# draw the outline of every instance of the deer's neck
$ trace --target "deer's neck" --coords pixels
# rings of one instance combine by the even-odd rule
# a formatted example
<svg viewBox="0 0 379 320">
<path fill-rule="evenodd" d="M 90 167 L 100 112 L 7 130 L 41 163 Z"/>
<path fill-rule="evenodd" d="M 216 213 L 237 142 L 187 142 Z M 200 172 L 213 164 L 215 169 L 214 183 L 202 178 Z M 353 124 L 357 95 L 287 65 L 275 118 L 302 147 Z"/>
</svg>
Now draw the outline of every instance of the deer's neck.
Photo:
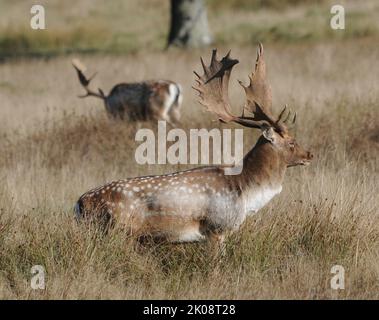
<svg viewBox="0 0 379 320">
<path fill-rule="evenodd" d="M 243 160 L 243 168 L 240 175 L 233 176 L 234 182 L 239 189 L 243 192 L 254 189 L 267 188 L 276 189 L 281 187 L 287 166 L 282 156 L 272 145 L 264 139 L 260 138 L 252 150 L 249 151 L 245 156 Z"/>
</svg>

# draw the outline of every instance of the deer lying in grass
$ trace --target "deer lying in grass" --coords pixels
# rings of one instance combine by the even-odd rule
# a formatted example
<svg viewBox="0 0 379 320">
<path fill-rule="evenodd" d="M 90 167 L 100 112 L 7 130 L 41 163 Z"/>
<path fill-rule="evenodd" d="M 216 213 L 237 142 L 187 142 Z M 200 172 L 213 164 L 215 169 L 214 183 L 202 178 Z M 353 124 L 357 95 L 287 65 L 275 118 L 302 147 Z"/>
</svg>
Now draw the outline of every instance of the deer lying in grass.
<svg viewBox="0 0 379 320">
<path fill-rule="evenodd" d="M 290 134 L 287 125 L 288 117 L 282 122 L 284 109 L 276 119 L 271 112 L 271 90 L 266 78 L 265 63 L 263 59 L 263 49 L 260 45 L 254 73 L 250 77 L 250 84 L 245 88 L 246 100 L 245 110 L 250 112 L 251 116 L 234 116 L 231 112 L 228 96 L 228 84 L 231 70 L 238 61 L 230 58 L 229 54 L 220 61 L 216 59 L 216 49 L 212 53 L 211 63 L 208 68 L 201 59 L 204 71 L 202 76 L 198 75 L 196 90 L 200 93 L 200 102 L 223 122 L 234 122 L 246 127 L 259 129 L 263 132 L 255 145 L 244 157 L 242 172 L 238 175 L 225 175 L 225 167 L 203 167 L 166 175 L 138 177 L 115 181 L 87 192 L 81 196 L 76 205 L 75 211 L 78 218 L 89 216 L 111 219 L 125 225 L 131 233 L 140 236 L 149 235 L 172 242 L 185 242 L 209 240 L 213 243 L 222 243 L 226 232 L 238 229 L 247 216 L 258 211 L 282 190 L 283 178 L 288 167 L 309 164 L 313 156 L 310 152 L 303 150 Z"/>
<path fill-rule="evenodd" d="M 90 89 L 89 85 L 94 76 L 87 78 L 84 74 L 85 67 L 77 60 L 73 60 L 73 65 L 78 75 L 79 81 L 87 93 L 80 98 L 91 96 L 99 98 L 103 100 L 107 113 L 111 118 L 128 119 L 134 121 L 159 120 L 164 120 L 174 126 L 179 123 L 180 115 L 180 110 L 182 99 L 182 93 L 181 86 L 173 81 L 163 80 L 152 80 L 135 83 L 123 83 L 115 85 L 108 95 L 104 94 L 103 90 L 99 89 L 97 92 Z"/>
</svg>

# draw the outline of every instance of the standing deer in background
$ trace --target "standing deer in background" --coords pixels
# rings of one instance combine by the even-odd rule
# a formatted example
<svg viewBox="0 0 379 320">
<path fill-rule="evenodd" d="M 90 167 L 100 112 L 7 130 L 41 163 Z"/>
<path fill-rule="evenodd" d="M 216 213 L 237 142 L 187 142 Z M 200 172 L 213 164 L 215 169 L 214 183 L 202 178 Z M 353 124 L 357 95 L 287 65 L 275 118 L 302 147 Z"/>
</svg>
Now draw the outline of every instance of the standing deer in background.
<svg viewBox="0 0 379 320">
<path fill-rule="evenodd" d="M 133 234 L 140 236 L 149 235 L 172 242 L 185 242 L 210 240 L 214 243 L 222 243 L 226 232 L 237 230 L 250 214 L 255 213 L 270 201 L 273 197 L 281 192 L 283 179 L 288 167 L 309 164 L 313 157 L 311 153 L 302 149 L 290 134 L 287 125 L 289 115 L 282 121 L 285 109 L 280 114 L 278 118 L 274 117 L 271 110 L 272 99 L 270 86 L 266 79 L 266 72 L 262 46 L 260 44 L 254 73 L 250 77 L 250 84 L 244 88 L 246 95 L 246 102 L 242 116 L 232 115 L 228 95 L 228 84 L 231 70 L 238 61 L 230 58 L 229 53 L 219 62 L 214 49 L 209 68 L 201 60 L 204 72 L 202 76 L 198 75 L 196 90 L 200 93 L 200 103 L 224 122 L 234 122 L 246 127 L 259 129 L 263 132 L 255 145 L 244 157 L 242 172 L 238 175 L 225 175 L 226 167 L 218 166 L 202 167 L 166 175 L 138 177 L 115 181 L 87 192 L 81 196 L 75 207 L 76 217 L 101 217 L 121 223 Z M 247 110 L 251 115 L 245 116 Z"/>
<path fill-rule="evenodd" d="M 73 66 L 77 72 L 80 83 L 86 91 L 86 94 L 79 97 L 84 98 L 90 96 L 96 97 L 103 100 L 108 114 L 111 118 L 128 119 L 134 121 L 159 120 L 165 120 L 175 127 L 179 123 L 180 115 L 180 108 L 182 100 L 182 93 L 181 86 L 173 81 L 165 80 L 151 80 L 134 83 L 123 83 L 115 85 L 107 97 L 101 89 L 96 92 L 90 89 L 89 85 L 94 76 L 87 78 L 84 74 L 84 66 L 77 60 L 73 60 Z"/>
</svg>

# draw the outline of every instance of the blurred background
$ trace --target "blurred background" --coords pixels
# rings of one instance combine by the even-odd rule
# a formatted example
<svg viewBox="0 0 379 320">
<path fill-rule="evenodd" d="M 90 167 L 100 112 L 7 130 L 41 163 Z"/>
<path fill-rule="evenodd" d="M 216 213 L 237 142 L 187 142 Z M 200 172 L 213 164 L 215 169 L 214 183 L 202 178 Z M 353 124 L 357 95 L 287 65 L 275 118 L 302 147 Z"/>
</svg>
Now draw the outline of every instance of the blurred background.
<svg viewBox="0 0 379 320">
<path fill-rule="evenodd" d="M 46 30 L 37 32 L 30 28 L 30 9 L 34 2 L 26 0 L 13 1 L 0 0 L 0 58 L 12 56 L 49 56 L 67 53 L 93 53 L 128 54 L 140 52 L 163 50 L 167 44 L 167 40 L 176 34 L 170 34 L 171 12 L 170 0 L 116 0 L 112 1 L 98 0 L 65 1 L 53 0 L 38 2 L 46 8 Z M 185 12 L 201 25 L 195 32 L 211 35 L 214 45 L 241 46 L 255 45 L 258 40 L 266 43 L 308 43 L 327 42 L 363 38 L 377 39 L 379 32 L 379 2 L 374 0 L 355 1 L 351 0 L 338 1 L 320 0 L 229 0 L 225 1 L 211 0 L 200 0 L 192 1 L 175 0 L 177 9 L 173 11 L 179 20 L 181 13 Z M 346 28 L 343 32 L 330 29 L 330 7 L 335 4 L 340 4 L 345 7 L 346 19 Z M 209 30 L 204 26 L 203 17 L 195 17 L 201 11 L 200 6 L 207 10 Z M 179 9 L 184 6 L 183 12 Z M 175 43 L 175 39 L 170 40 Z"/>
</svg>

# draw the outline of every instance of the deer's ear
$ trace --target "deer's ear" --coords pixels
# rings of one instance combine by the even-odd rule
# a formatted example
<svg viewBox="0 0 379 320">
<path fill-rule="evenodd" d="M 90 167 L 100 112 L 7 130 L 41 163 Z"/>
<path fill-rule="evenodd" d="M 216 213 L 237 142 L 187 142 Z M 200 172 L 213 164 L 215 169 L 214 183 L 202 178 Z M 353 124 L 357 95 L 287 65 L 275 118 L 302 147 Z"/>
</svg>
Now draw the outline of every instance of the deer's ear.
<svg viewBox="0 0 379 320">
<path fill-rule="evenodd" d="M 273 128 L 271 127 L 266 127 L 268 128 L 264 128 L 262 133 L 265 139 L 272 143 L 275 143 L 275 132 Z"/>
</svg>

